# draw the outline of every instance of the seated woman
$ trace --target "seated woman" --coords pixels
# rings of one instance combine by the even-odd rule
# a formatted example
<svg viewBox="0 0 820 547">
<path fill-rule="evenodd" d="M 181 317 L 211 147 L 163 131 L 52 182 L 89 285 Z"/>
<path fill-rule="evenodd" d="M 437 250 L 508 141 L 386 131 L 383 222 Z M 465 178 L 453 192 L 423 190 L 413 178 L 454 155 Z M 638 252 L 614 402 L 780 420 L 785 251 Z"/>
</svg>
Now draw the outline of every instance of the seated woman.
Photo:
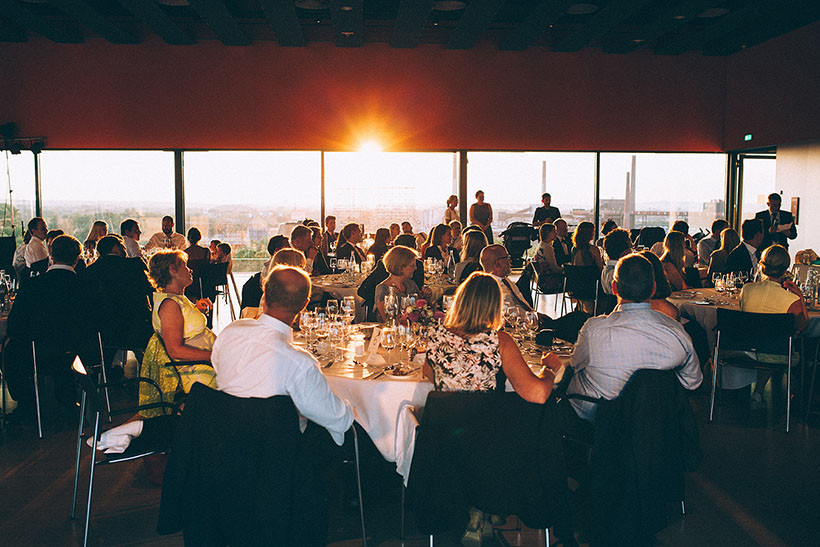
<svg viewBox="0 0 820 547">
<path fill-rule="evenodd" d="M 452 240 L 451 249 L 454 249 L 458 254 L 457 256 L 461 257 L 461 253 L 463 246 L 463 241 L 461 237 L 462 231 L 462 223 L 458 220 L 454 220 L 449 223 L 449 225 L 451 232 L 451 236 Z"/>
<path fill-rule="evenodd" d="M 367 252 L 368 255 L 374 255 L 374 262 L 378 262 L 389 249 L 390 237 L 390 231 L 386 228 L 378 228 L 375 234 L 374 242 L 370 247 Z"/>
<path fill-rule="evenodd" d="M 670 286 L 673 291 L 681 290 L 689 288 L 684 279 L 685 242 L 685 238 L 684 234 L 674 231 L 670 231 L 664 240 L 664 252 L 660 259 L 665 273 Z"/>
<path fill-rule="evenodd" d="M 595 266 L 600 272 L 603 268 L 603 260 L 600 251 L 592 242 L 594 236 L 595 226 L 590 222 L 585 221 L 578 224 L 573 234 L 572 238 L 573 246 L 571 264 L 574 266 Z"/>
<path fill-rule="evenodd" d="M 796 331 L 802 330 L 808 322 L 808 317 L 805 301 L 799 287 L 790 279 L 785 276 L 791 262 L 788 252 L 782 245 L 772 245 L 763 252 L 760 262 L 762 281 L 746 284 L 742 287 L 740 295 L 740 310 L 745 312 L 778 314 L 789 313 L 795 316 Z M 766 370 L 757 370 L 757 380 L 752 397 L 752 406 L 762 406 L 762 397 L 765 386 L 772 372 Z M 770 360 L 774 362 L 778 362 L 782 360 L 779 356 L 773 356 L 769 359 L 764 355 L 758 354 L 757 358 L 763 361 Z"/>
<path fill-rule="evenodd" d="M 465 281 L 470 274 L 476 271 L 481 271 L 481 266 L 479 260 L 481 252 L 487 245 L 487 239 L 483 232 L 478 229 L 465 231 L 462 237 L 463 241 L 462 260 L 456 266 L 456 277 L 459 284 Z"/>
<path fill-rule="evenodd" d="M 314 226 L 310 228 L 312 233 L 312 241 L 313 245 L 317 250 L 317 254 L 314 258 L 313 262 L 312 275 L 325 275 L 333 273 L 333 270 L 330 268 L 329 263 L 325 254 L 322 250 L 323 236 L 321 228 Z"/>
<path fill-rule="evenodd" d="M 199 244 L 202 238 L 201 231 L 196 227 L 192 227 L 188 230 L 187 237 L 190 246 L 184 250 L 184 251 L 188 257 L 188 264 L 195 262 L 193 261 L 209 262 L 211 259 L 211 250 L 207 247 L 203 246 Z M 222 242 L 218 242 L 217 246 L 221 243 Z"/>
<path fill-rule="evenodd" d="M 184 289 L 192 283 L 192 273 L 186 264 L 186 255 L 183 251 L 161 250 L 151 256 L 148 266 L 151 280 L 157 290 L 153 296 L 152 324 L 154 331 L 146 349 L 142 364 L 140 375 L 153 380 L 159 385 L 165 401 L 173 401 L 176 392 L 180 390 L 187 393 L 196 381 L 215 388 L 215 375 L 212 367 L 204 364 L 179 367 L 163 366 L 172 360 L 187 361 L 209 361 L 216 336 L 206 325 L 206 318 L 200 310 L 210 308 L 210 301 L 201 300 L 196 307 L 184 294 Z M 158 402 L 156 390 L 150 384 L 140 384 L 139 404 Z M 162 409 L 143 411 L 145 417 L 162 415 Z"/>
<path fill-rule="evenodd" d="M 562 287 L 564 271 L 562 266 L 557 263 L 553 243 L 556 237 L 555 226 L 551 223 L 544 223 L 539 228 L 539 237 L 540 241 L 533 258 L 533 262 L 535 266 L 538 277 L 538 285 L 540 290 L 547 292 L 552 292 Z"/>
<path fill-rule="evenodd" d="M 491 391 L 505 389 L 496 378 L 502 369 L 517 394 L 526 401 L 542 404 L 547 400 L 552 390 L 556 371 L 562 366 L 556 354 L 544 354 L 540 362 L 546 367 L 542 378 L 534 375 L 526 363 L 516 343 L 507 333 L 500 330 L 503 325 L 501 290 L 497 282 L 491 275 L 475 271 L 457 290 L 453 304 L 445 317 L 444 324 L 430 329 L 427 357 L 423 373 L 432 380 L 437 391 Z M 470 508 L 470 519 L 462 541 L 466 545 L 480 545 L 482 532 L 486 535 L 492 528 L 487 515 L 476 509 Z"/>
<path fill-rule="evenodd" d="M 737 231 L 731 228 L 726 228 L 721 232 L 720 237 L 721 242 L 719 247 L 713 251 L 709 259 L 709 266 L 707 278 L 711 283 L 713 274 L 726 274 L 726 267 L 729 253 L 740 244 L 741 240 Z"/>
<path fill-rule="evenodd" d="M 375 291 L 375 304 L 378 310 L 381 322 L 387 321 L 384 299 L 393 287 L 399 297 L 421 292 L 418 286 L 411 278 L 416 270 L 416 261 L 417 255 L 415 251 L 407 247 L 397 246 L 389 250 L 384 256 L 382 260 L 389 275 L 387 279 L 377 285 Z"/>
<path fill-rule="evenodd" d="M 426 246 L 422 256 L 423 259 L 432 258 L 444 262 L 445 265 L 449 264 L 451 251 L 450 248 L 452 241 L 451 231 L 448 225 L 444 224 L 438 224 L 432 230 L 428 239 L 425 243 Z"/>
<path fill-rule="evenodd" d="M 649 250 L 645 250 L 638 253 L 646 258 L 652 264 L 654 272 L 654 277 L 656 286 L 655 291 L 650 301 L 651 306 L 653 310 L 658 311 L 678 321 L 680 314 L 678 308 L 666 299 L 671 295 L 671 290 L 662 264 L 657 256 Z"/>
<path fill-rule="evenodd" d="M 96 254 L 96 245 L 99 240 L 107 234 L 107 223 L 101 220 L 97 220 L 92 225 L 86 239 L 83 244 L 83 255 L 86 260 L 93 260 Z"/>
</svg>

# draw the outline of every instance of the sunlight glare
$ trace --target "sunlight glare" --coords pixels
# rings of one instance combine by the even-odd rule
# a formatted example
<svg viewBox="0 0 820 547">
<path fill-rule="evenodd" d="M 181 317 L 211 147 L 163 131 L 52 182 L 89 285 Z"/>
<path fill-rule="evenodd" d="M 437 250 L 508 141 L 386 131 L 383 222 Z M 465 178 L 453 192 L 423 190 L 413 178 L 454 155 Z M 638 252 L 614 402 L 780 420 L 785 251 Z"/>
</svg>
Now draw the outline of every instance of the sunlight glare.
<svg viewBox="0 0 820 547">
<path fill-rule="evenodd" d="M 362 142 L 359 147 L 359 152 L 363 153 L 372 154 L 379 153 L 383 151 L 383 149 L 380 143 L 374 139 L 369 139 Z"/>
</svg>

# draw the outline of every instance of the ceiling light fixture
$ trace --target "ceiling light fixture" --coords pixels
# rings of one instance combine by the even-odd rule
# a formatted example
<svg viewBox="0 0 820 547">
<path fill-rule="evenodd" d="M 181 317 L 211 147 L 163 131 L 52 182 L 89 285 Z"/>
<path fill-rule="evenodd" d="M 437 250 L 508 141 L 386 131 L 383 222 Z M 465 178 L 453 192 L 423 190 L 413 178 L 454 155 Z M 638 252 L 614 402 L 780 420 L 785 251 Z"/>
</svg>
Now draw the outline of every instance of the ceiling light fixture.
<svg viewBox="0 0 820 547">
<path fill-rule="evenodd" d="M 458 11 L 464 9 L 466 6 L 466 2 L 459 0 L 437 0 L 434 4 L 432 9 L 436 11 Z"/>
<path fill-rule="evenodd" d="M 295 7 L 302 9 L 309 10 L 324 10 L 329 8 L 329 0 L 295 0 L 294 3 Z"/>
<path fill-rule="evenodd" d="M 348 5 L 343 5 L 345 6 L 341 6 L 340 9 L 342 11 L 348 12 L 353 10 L 353 7 Z"/>
<path fill-rule="evenodd" d="M 710 8 L 705 10 L 697 15 L 698 18 L 714 18 L 718 17 L 723 16 L 729 13 L 729 10 L 725 8 Z"/>
<path fill-rule="evenodd" d="M 684 15 L 682 15 L 678 14 L 680 15 L 675 15 L 674 14 L 673 19 L 678 20 L 685 20 L 687 17 Z"/>
<path fill-rule="evenodd" d="M 572 5 L 567 9 L 566 13 L 572 15 L 584 15 L 593 13 L 599 10 L 599 6 L 594 4 L 588 3 L 577 3 Z"/>
<path fill-rule="evenodd" d="M 180 7 L 184 6 L 188 6 L 189 4 L 188 0 L 155 0 L 160 4 L 168 6 Z"/>
</svg>

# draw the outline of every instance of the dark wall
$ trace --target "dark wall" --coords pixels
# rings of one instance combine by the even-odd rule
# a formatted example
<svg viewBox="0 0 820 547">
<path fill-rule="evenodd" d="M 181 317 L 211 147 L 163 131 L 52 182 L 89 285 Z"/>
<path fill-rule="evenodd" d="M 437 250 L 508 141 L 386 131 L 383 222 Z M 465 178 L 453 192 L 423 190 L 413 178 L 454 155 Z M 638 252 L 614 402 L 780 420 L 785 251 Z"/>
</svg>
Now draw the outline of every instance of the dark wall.
<svg viewBox="0 0 820 547">
<path fill-rule="evenodd" d="M 342 50 L 328 43 L 316 43 L 304 48 L 281 48 L 267 41 L 248 47 L 227 47 L 213 40 L 192 46 L 167 46 L 156 37 L 136 46 L 112 45 L 94 38 L 81 45 L 59 45 L 34 37 L 25 44 L 3 44 L 0 50 L 0 122 L 14 121 L 24 136 L 47 136 L 51 148 L 352 149 L 365 136 L 373 135 L 394 150 L 488 149 L 531 150 L 721 151 L 723 142 L 726 59 L 696 55 L 658 56 L 640 52 L 624 55 L 602 55 L 597 49 L 568 55 L 535 47 L 523 52 L 499 52 L 491 44 L 465 51 L 449 51 L 436 44 L 403 51 L 380 44 Z"/>
</svg>

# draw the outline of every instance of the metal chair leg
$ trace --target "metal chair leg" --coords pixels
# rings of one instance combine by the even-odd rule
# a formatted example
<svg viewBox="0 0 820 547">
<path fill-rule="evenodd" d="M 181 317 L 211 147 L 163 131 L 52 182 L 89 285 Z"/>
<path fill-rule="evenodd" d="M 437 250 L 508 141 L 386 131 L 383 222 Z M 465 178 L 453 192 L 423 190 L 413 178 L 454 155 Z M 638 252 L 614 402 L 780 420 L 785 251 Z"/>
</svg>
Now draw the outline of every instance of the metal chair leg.
<svg viewBox="0 0 820 547">
<path fill-rule="evenodd" d="M 43 437 L 41 421 L 41 413 L 39 392 L 37 364 L 35 342 L 32 341 L 33 374 L 34 374 L 35 403 L 39 438 L 42 439 Z"/>
<path fill-rule="evenodd" d="M 434 538 L 433 534 L 430 534 L 429 539 L 429 547 L 433 547 L 434 543 Z"/>
<path fill-rule="evenodd" d="M 790 336 L 789 340 L 788 351 L 789 351 L 787 363 L 787 403 L 786 426 L 786 433 L 789 433 L 790 429 L 790 417 L 791 395 L 791 379 L 792 357 L 792 339 Z"/>
<path fill-rule="evenodd" d="M 545 528 L 545 547 L 549 547 L 550 545 L 550 540 L 549 529 L 547 528 Z"/>
<path fill-rule="evenodd" d="M 87 547 L 88 534 L 90 521 L 90 515 L 92 498 L 94 474 L 95 470 L 95 462 L 97 446 L 97 442 L 99 437 L 100 418 L 100 414 L 98 411 L 95 416 L 94 435 L 92 444 L 91 465 L 89 481 L 87 505 L 86 512 L 85 527 L 84 532 L 83 547 Z"/>
<path fill-rule="evenodd" d="M 713 374 L 711 390 L 710 404 L 709 421 L 713 421 L 714 408 L 716 389 L 717 370 L 719 366 L 719 357 L 720 335 L 720 331 L 717 332 L 715 355 L 713 362 Z"/>
<path fill-rule="evenodd" d="M 107 374 L 105 368 L 105 361 L 102 342 L 101 338 L 101 334 L 98 330 L 98 339 L 100 354 L 100 367 L 103 384 L 105 385 L 104 390 L 105 400 L 106 404 L 107 418 L 110 424 L 112 422 L 111 411 L 110 399 L 109 394 L 109 390 L 107 386 Z"/>
<path fill-rule="evenodd" d="M 684 515 L 686 514 L 685 508 L 685 504 L 684 500 L 681 500 L 681 514 Z"/>
<path fill-rule="evenodd" d="M 400 535 L 400 539 L 403 540 L 405 539 L 405 498 L 406 488 L 402 481 L 401 492 L 401 514 Z"/>
<path fill-rule="evenodd" d="M 82 442 L 83 422 L 85 414 L 86 400 L 87 395 L 85 391 L 83 391 L 81 397 L 80 414 L 77 437 L 77 444 L 75 468 L 74 483 L 72 504 L 71 519 L 76 519 L 76 504 L 78 492 L 79 473 L 81 457 Z M 92 456 L 92 465 L 93 463 L 93 454 Z"/>
<path fill-rule="evenodd" d="M 362 531 L 363 547 L 367 546 L 365 523 L 364 515 L 362 491 L 360 471 L 360 462 L 358 437 L 354 422 L 353 427 L 354 447 L 356 471 L 357 485 L 358 493 L 361 524 Z"/>
</svg>

